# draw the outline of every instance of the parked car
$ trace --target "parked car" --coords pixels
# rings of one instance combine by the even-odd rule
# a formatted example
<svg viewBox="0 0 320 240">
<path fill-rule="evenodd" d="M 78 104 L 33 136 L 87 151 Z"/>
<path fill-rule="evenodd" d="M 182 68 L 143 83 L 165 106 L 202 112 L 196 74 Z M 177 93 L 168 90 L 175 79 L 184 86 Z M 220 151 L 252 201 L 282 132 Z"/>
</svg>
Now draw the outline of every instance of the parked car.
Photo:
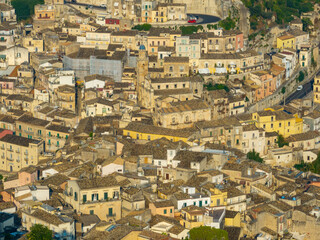
<svg viewBox="0 0 320 240">
<path fill-rule="evenodd" d="M 302 90 L 303 88 L 302 84 L 301 86 L 300 84 L 297 88 L 298 91 Z"/>
<path fill-rule="evenodd" d="M 189 18 L 188 23 L 196 23 L 196 19 L 190 19 Z"/>
</svg>

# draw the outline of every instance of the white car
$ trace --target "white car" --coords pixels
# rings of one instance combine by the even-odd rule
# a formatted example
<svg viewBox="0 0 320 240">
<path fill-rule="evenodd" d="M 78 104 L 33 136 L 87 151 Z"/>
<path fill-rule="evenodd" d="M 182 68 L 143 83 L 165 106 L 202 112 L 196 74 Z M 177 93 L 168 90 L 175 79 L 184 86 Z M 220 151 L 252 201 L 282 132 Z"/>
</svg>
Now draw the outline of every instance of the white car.
<svg viewBox="0 0 320 240">
<path fill-rule="evenodd" d="M 301 86 L 300 84 L 297 88 L 298 91 L 302 90 L 303 88 L 302 84 Z"/>
<path fill-rule="evenodd" d="M 100 7 L 106 8 L 106 4 L 101 4 Z"/>
</svg>

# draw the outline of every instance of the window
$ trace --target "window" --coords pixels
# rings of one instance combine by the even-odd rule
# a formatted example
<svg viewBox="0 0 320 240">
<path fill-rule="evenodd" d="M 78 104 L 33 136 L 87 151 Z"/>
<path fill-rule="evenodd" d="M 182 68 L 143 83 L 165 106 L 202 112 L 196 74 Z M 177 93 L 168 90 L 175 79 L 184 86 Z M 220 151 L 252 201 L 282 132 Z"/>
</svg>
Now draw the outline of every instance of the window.
<svg viewBox="0 0 320 240">
<path fill-rule="evenodd" d="M 271 128 L 273 128 L 273 124 L 271 124 Z"/>
<path fill-rule="evenodd" d="M 108 212 L 108 216 L 113 216 L 113 208 L 109 208 Z"/>
<path fill-rule="evenodd" d="M 74 196 L 74 200 L 77 201 L 78 201 L 77 191 L 76 193 L 75 191 Z"/>
<path fill-rule="evenodd" d="M 94 215 L 94 210 L 90 210 L 90 215 Z"/>
<path fill-rule="evenodd" d="M 92 194 L 92 196 L 91 200 L 94 201 L 98 201 L 99 200 L 99 196 L 96 192 L 95 194 Z"/>
<path fill-rule="evenodd" d="M 290 122 L 288 122 L 288 126 L 290 126 Z"/>
<path fill-rule="evenodd" d="M 87 201 L 87 195 L 83 195 L 83 203 L 86 203 Z"/>
<path fill-rule="evenodd" d="M 148 135 L 148 141 L 152 140 L 151 139 L 150 135 Z"/>
<path fill-rule="evenodd" d="M 105 192 L 104 195 L 104 200 L 108 200 L 108 192 Z"/>
<path fill-rule="evenodd" d="M 174 210 L 170 209 L 170 213 L 174 212 L 172 211 Z"/>
<path fill-rule="evenodd" d="M 164 213 L 165 214 L 167 214 L 167 210 L 165 208 Z"/>
</svg>

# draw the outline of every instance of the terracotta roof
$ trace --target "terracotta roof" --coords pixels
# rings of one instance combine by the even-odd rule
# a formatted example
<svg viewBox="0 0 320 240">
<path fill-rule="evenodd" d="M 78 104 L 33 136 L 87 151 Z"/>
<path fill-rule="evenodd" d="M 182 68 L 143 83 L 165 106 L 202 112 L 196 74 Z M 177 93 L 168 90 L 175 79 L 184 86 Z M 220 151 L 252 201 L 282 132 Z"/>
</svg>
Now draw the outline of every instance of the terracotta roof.
<svg viewBox="0 0 320 240">
<path fill-rule="evenodd" d="M 98 177 L 91 179 L 85 179 L 77 180 L 77 182 L 79 186 L 79 188 L 83 190 L 86 189 L 90 189 L 108 187 L 119 186 L 119 184 L 117 180 L 113 177 L 111 176 L 107 176 L 105 177 Z"/>
</svg>

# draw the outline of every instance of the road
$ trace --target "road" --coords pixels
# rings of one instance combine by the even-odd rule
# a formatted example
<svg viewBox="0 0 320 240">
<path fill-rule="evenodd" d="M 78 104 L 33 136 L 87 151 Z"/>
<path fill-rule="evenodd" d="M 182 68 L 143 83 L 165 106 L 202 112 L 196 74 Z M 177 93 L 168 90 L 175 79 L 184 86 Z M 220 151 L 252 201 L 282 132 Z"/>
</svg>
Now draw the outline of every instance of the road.
<svg viewBox="0 0 320 240">
<path fill-rule="evenodd" d="M 291 102 L 292 100 L 296 99 L 300 99 L 306 96 L 307 95 L 312 91 L 313 87 L 314 78 L 309 82 L 305 83 L 302 90 L 297 90 L 289 96 L 286 99 L 285 103 L 287 104 Z M 283 103 L 284 102 L 280 103 L 283 104 Z"/>
<path fill-rule="evenodd" d="M 70 0 L 65 2 L 71 4 L 75 5 L 87 7 L 89 8 L 91 6 L 92 9 L 102 10 L 106 10 L 106 7 L 97 6 L 86 4 L 78 3 L 75 1 Z"/>
<path fill-rule="evenodd" d="M 297 90 L 293 93 L 287 97 L 286 98 L 286 104 L 290 103 L 292 100 L 296 99 L 300 99 L 308 95 L 313 89 L 314 77 L 312 79 L 303 85 L 303 89 L 301 90 Z M 316 76 L 320 73 L 320 69 L 315 75 L 313 76 Z M 283 102 L 280 103 L 283 104 Z"/>
<path fill-rule="evenodd" d="M 221 20 L 219 17 L 210 15 L 200 14 L 193 14 L 191 13 L 186 15 L 189 17 L 191 16 L 195 16 L 197 17 L 199 21 L 198 20 L 196 24 L 204 24 L 215 23 Z"/>
</svg>

